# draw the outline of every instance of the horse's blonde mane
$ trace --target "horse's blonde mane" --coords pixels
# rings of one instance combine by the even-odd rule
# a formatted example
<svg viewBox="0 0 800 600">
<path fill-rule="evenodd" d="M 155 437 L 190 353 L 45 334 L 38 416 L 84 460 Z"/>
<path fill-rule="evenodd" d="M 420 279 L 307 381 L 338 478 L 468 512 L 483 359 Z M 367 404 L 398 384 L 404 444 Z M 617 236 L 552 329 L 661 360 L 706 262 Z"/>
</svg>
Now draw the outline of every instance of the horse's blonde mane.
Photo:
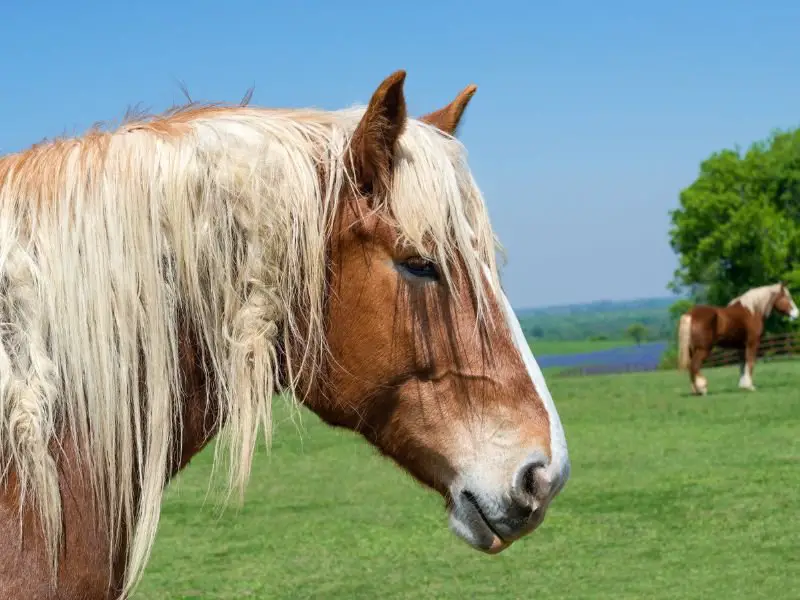
<svg viewBox="0 0 800 600">
<path fill-rule="evenodd" d="M 776 301 L 780 295 L 781 287 L 780 283 L 761 286 L 751 289 L 730 301 L 728 306 L 739 303 L 752 313 L 769 317 Z"/>
<path fill-rule="evenodd" d="M 340 196 L 351 181 L 346 149 L 364 108 L 332 112 L 196 106 L 164 116 L 128 122 L 112 132 L 94 131 L 80 138 L 44 143 L 0 160 L 0 313 L 3 328 L 0 349 L 0 463 L 3 479 L 15 471 L 25 501 L 38 510 L 54 567 L 61 530 L 61 508 L 54 448 L 64 427 L 91 468 L 92 482 L 115 544 L 125 535 L 129 550 L 126 592 L 140 579 L 156 534 L 173 435 L 173 423 L 181 414 L 178 346 L 179 320 L 190 324 L 206 349 L 217 392 L 212 399 L 226 416 L 221 448 L 227 449 L 230 489 L 244 490 L 260 425 L 270 438 L 270 401 L 276 385 L 276 349 L 281 341 L 295 348 L 304 330 L 302 363 L 290 365 L 290 380 L 316 369 L 324 353 L 323 309 L 326 247 Z M 424 123 L 410 119 L 400 140 L 392 188 L 385 198 L 385 216 L 395 222 L 404 240 L 423 252 L 430 247 L 441 264 L 462 255 L 481 305 L 485 303 L 481 264 L 489 264 L 491 277 L 496 278 L 495 241 L 481 195 L 471 176 L 461 143 Z M 134 498 L 136 483 L 142 496 Z"/>
</svg>

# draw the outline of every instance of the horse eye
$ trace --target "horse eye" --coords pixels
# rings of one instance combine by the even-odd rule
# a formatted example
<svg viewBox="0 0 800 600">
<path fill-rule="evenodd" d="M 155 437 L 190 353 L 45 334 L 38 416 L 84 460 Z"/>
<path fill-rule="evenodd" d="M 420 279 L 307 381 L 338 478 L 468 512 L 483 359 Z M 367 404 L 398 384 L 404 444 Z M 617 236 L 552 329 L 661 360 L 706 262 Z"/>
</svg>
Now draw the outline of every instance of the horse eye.
<svg viewBox="0 0 800 600">
<path fill-rule="evenodd" d="M 439 276 L 438 270 L 435 264 L 431 261 L 418 256 L 414 256 L 399 263 L 399 267 L 404 271 L 414 277 L 427 279 L 438 280 Z"/>
</svg>

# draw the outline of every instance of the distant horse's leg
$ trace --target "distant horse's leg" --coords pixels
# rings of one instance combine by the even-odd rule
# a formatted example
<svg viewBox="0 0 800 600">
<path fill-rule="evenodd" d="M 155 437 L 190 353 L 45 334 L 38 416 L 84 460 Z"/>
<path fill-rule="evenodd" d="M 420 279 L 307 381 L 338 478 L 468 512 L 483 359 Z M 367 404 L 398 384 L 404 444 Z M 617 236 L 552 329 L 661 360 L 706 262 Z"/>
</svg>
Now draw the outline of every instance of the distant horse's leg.
<svg viewBox="0 0 800 600">
<path fill-rule="evenodd" d="M 741 349 L 739 353 L 740 378 L 740 385 L 745 375 L 746 369 L 746 347 Z"/>
<path fill-rule="evenodd" d="M 754 342 L 748 341 L 744 353 L 744 358 L 741 375 L 739 383 L 739 388 L 751 391 L 755 391 L 755 387 L 752 378 L 759 345 L 759 341 L 757 337 Z"/>
<path fill-rule="evenodd" d="M 707 381 L 704 376 L 700 373 L 700 368 L 710 352 L 706 347 L 694 347 L 691 358 L 690 375 L 690 379 L 692 386 L 692 390 L 694 394 L 706 395 L 708 386 Z"/>
</svg>

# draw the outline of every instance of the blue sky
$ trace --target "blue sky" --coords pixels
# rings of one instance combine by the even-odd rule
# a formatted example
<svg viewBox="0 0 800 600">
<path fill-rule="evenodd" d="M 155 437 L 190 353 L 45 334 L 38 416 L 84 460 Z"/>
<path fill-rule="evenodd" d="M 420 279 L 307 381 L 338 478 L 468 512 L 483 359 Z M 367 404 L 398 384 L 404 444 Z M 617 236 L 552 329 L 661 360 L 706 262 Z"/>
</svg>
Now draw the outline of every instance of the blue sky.
<svg viewBox="0 0 800 600">
<path fill-rule="evenodd" d="M 0 22 L 0 152 L 19 150 L 47 136 L 81 132 L 96 122 L 118 119 L 137 102 L 156 111 L 182 100 L 177 81 L 184 81 L 194 99 L 236 101 L 254 84 L 254 102 L 264 105 L 338 108 L 366 101 L 381 80 L 399 67 L 408 70 L 406 90 L 411 112 L 418 115 L 443 105 L 469 82 L 479 86 L 460 133 L 509 259 L 503 278 L 511 301 L 517 308 L 602 299 L 625 299 L 663 294 L 677 262 L 668 245 L 668 210 L 676 206 L 679 191 L 694 180 L 699 162 L 715 150 L 764 138 L 774 129 L 800 126 L 800 43 L 796 40 L 800 3 L 776 0 L 766 3 L 739 0 L 701 1 L 426 2 L 241 2 L 139 2 L 125 7 L 107 2 L 9 3 Z"/>
</svg>

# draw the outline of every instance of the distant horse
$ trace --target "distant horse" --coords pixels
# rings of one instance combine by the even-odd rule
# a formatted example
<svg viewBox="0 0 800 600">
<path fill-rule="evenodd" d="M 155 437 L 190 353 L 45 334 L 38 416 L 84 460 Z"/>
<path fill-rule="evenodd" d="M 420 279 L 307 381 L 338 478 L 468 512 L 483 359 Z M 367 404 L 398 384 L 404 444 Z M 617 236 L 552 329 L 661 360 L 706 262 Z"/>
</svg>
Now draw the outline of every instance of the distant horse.
<svg viewBox="0 0 800 600">
<path fill-rule="evenodd" d="M 0 484 L 0 598 L 90 599 L 128 596 L 141 576 L 155 538 L 164 485 L 219 433 L 215 458 L 227 460 L 229 489 L 244 490 L 260 427 L 270 436 L 272 394 L 283 388 L 331 425 L 357 431 L 380 451 L 445 498 L 452 530 L 475 548 L 494 554 L 535 529 L 570 475 L 563 428 L 547 387 L 498 280 L 495 238 L 481 194 L 471 175 L 462 145 L 453 136 L 475 87 L 467 87 L 451 104 L 418 120 L 407 117 L 402 70 L 382 81 L 366 108 L 338 111 L 270 110 L 244 106 L 188 106 L 157 117 L 138 117 L 112 132 L 93 131 L 82 137 L 45 143 L 0 159 Z"/>
<path fill-rule="evenodd" d="M 770 315 L 773 309 L 788 316 L 792 320 L 798 317 L 798 309 L 783 282 L 751 289 L 733 300 L 725 307 L 702 305 L 695 306 L 680 317 L 678 338 L 679 354 L 679 368 L 689 371 L 693 393 L 705 395 L 707 391 L 707 380 L 700 373 L 701 366 L 715 345 L 724 348 L 738 349 L 742 351 L 740 389 L 755 390 L 752 377 L 765 319 Z"/>
</svg>

